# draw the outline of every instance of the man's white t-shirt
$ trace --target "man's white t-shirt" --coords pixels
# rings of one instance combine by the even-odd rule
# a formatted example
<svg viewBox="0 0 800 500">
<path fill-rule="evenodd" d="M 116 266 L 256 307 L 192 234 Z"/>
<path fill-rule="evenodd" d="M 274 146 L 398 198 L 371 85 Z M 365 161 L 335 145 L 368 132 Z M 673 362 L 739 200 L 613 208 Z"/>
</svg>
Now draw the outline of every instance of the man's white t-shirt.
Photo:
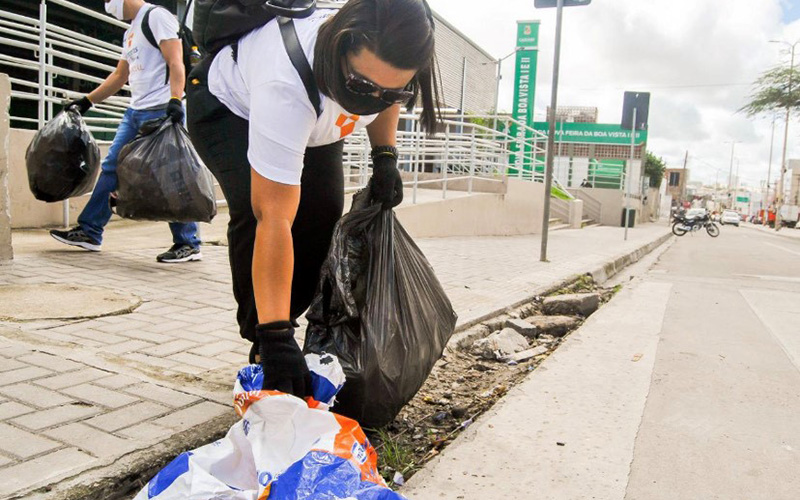
<svg viewBox="0 0 800 500">
<path fill-rule="evenodd" d="M 238 43 L 238 63 L 234 62 L 231 48 L 227 47 L 218 53 L 209 69 L 208 84 L 210 92 L 235 114 L 249 121 L 249 140 L 248 159 L 253 169 L 265 178 L 284 184 L 300 185 L 305 148 L 332 144 L 343 139 L 372 122 L 378 115 L 363 116 L 353 115 L 333 100 L 321 94 L 321 114 L 318 118 L 299 75 L 288 56 L 277 22 L 273 20 L 243 37 Z M 338 10 L 319 10 L 308 18 L 294 20 L 299 40 L 309 62 L 312 66 L 319 27 Z"/>
<path fill-rule="evenodd" d="M 149 43 L 142 30 L 142 23 L 146 12 L 152 8 L 149 18 L 149 25 L 158 44 L 165 40 L 178 39 L 178 30 L 179 26 L 177 20 L 170 12 L 163 8 L 154 8 L 152 4 L 145 3 L 139 10 L 130 27 L 124 34 L 122 56 L 127 62 L 129 66 L 129 83 L 132 95 L 130 107 L 134 109 L 146 109 L 161 106 L 166 106 L 172 96 L 169 83 L 167 79 L 167 66 L 161 51 Z"/>
</svg>

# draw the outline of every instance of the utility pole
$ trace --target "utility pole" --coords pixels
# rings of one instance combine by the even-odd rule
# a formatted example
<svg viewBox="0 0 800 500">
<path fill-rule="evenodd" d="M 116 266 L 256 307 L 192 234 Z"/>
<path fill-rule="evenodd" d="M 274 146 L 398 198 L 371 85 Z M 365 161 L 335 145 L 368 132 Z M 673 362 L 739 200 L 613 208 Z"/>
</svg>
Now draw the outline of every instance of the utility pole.
<svg viewBox="0 0 800 500">
<path fill-rule="evenodd" d="M 683 165 L 683 170 L 681 180 L 681 203 L 685 201 L 686 195 L 686 188 L 687 182 L 686 173 L 689 153 L 688 149 L 685 154 Z"/>
<path fill-rule="evenodd" d="M 762 204 L 764 215 L 762 225 L 767 226 L 768 224 L 766 215 L 768 211 L 769 205 L 770 182 L 771 178 L 771 167 L 773 156 L 774 141 L 776 116 L 773 114 L 771 137 L 769 158 L 768 169 L 768 173 L 766 181 L 766 195 Z"/>
</svg>

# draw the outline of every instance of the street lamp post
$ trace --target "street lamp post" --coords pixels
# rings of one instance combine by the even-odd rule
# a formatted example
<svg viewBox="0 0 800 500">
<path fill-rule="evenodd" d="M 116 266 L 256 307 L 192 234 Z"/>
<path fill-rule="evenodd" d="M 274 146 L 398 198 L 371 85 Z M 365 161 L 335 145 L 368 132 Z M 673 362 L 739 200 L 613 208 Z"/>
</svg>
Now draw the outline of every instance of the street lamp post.
<svg viewBox="0 0 800 500">
<path fill-rule="evenodd" d="M 503 61 L 514 55 L 521 50 L 521 47 L 517 47 L 514 51 L 507 55 L 497 60 L 496 90 L 495 101 L 494 105 L 495 123 L 494 127 L 497 131 L 497 115 L 499 115 L 499 105 L 500 89 L 502 77 L 502 65 Z M 481 63 L 484 65 L 489 63 Z"/>
<path fill-rule="evenodd" d="M 795 47 L 800 43 L 800 39 L 793 44 L 783 41 L 770 40 L 771 43 L 781 43 L 790 46 L 791 50 L 790 66 L 788 88 L 787 92 L 788 96 L 786 107 L 784 139 L 780 174 L 778 183 L 776 184 L 775 205 L 776 214 L 775 217 L 775 228 L 777 232 L 781 227 L 781 217 L 780 212 L 783 201 L 783 188 L 785 179 L 787 146 L 788 142 L 788 132 L 791 106 L 788 102 L 791 100 L 793 80 Z"/>
<path fill-rule="evenodd" d="M 771 137 L 769 159 L 768 169 L 768 173 L 766 181 L 766 186 L 765 197 L 762 204 L 763 211 L 765 216 L 763 218 L 762 225 L 767 226 L 768 222 L 766 215 L 768 213 L 769 205 L 770 179 L 771 181 L 771 166 L 773 158 L 774 139 L 775 131 L 775 124 L 776 116 L 773 114 Z"/>
<path fill-rule="evenodd" d="M 733 168 L 734 152 L 735 144 L 742 141 L 729 141 L 731 144 L 731 152 L 730 163 L 728 184 L 727 187 L 729 200 L 728 201 L 729 205 L 728 208 L 733 208 L 733 201 L 731 189 L 732 189 Z"/>
</svg>

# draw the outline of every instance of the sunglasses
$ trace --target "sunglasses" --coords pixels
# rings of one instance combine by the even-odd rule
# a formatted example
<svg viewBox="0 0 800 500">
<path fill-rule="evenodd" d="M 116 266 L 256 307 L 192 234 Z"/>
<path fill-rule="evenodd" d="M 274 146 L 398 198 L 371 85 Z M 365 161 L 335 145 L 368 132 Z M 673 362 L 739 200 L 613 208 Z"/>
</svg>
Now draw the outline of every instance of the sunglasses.
<svg viewBox="0 0 800 500">
<path fill-rule="evenodd" d="M 377 98 L 388 104 L 405 104 L 415 97 L 416 93 L 409 89 L 412 87 L 413 83 L 409 83 L 406 87 L 397 89 L 386 89 L 363 77 L 353 72 L 345 57 L 345 66 L 347 70 L 347 77 L 345 83 L 347 90 L 354 94 L 364 96 L 369 95 L 374 97 L 378 93 Z"/>
</svg>

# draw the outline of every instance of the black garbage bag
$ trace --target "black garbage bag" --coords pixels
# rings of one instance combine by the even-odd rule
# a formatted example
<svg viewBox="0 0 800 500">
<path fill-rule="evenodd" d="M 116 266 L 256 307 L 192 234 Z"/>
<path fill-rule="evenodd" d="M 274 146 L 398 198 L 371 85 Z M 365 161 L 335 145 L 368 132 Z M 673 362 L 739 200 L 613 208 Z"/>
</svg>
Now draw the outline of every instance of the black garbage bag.
<svg viewBox="0 0 800 500">
<path fill-rule="evenodd" d="M 344 369 L 347 380 L 337 398 L 335 411 L 358 421 L 363 427 L 376 428 L 388 425 L 421 388 L 454 332 L 457 316 L 431 266 L 391 211 L 368 203 L 369 195 L 366 189 L 355 196 L 352 210 L 337 223 L 328 256 L 323 266 L 318 290 L 307 314 L 308 324 L 304 348 L 305 353 L 331 353 L 338 357 Z"/>
<path fill-rule="evenodd" d="M 100 150 L 79 112 L 71 110 L 64 110 L 51 119 L 33 138 L 26 152 L 26 165 L 30 190 L 36 199 L 47 202 L 55 202 L 82 195 L 91 191 L 100 167 Z"/>
<path fill-rule="evenodd" d="M 212 175 L 200 158 L 193 146 L 186 130 L 181 124 L 173 123 L 169 117 L 144 123 L 136 138 L 120 150 L 117 171 L 118 181 L 116 209 L 118 215 L 128 219 L 176 222 L 210 222 L 216 214 L 215 194 Z"/>
</svg>

